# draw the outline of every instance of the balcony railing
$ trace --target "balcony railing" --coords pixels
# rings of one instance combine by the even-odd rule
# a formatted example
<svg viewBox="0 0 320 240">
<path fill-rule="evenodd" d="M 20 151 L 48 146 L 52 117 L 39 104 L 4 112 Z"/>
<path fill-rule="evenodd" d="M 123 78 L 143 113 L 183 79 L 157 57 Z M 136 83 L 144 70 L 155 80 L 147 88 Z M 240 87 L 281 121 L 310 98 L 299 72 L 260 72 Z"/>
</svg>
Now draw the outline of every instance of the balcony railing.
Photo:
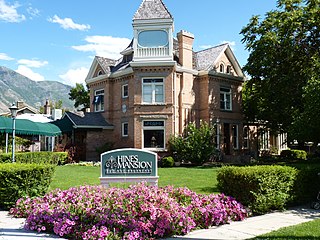
<svg viewBox="0 0 320 240">
<path fill-rule="evenodd" d="M 140 58 L 156 57 L 160 57 L 169 56 L 169 48 L 167 47 L 149 47 L 147 48 L 137 48 L 137 53 L 136 51 L 135 57 Z"/>
</svg>

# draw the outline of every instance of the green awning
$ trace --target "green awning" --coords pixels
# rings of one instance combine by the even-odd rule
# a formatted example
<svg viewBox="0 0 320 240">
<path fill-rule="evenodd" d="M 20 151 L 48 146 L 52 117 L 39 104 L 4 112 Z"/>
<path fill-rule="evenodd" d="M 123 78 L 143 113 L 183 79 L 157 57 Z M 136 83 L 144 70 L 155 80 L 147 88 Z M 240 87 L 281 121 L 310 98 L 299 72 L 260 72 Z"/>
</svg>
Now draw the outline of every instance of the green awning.
<svg viewBox="0 0 320 240">
<path fill-rule="evenodd" d="M 60 129 L 56 125 L 49 123 L 41 123 L 35 122 L 25 119 L 16 119 L 15 126 L 15 131 L 17 135 L 35 135 L 50 136 L 54 136 L 61 135 L 61 133 Z M 7 117 L 0 117 L 0 133 L 12 133 L 12 119 Z"/>
</svg>

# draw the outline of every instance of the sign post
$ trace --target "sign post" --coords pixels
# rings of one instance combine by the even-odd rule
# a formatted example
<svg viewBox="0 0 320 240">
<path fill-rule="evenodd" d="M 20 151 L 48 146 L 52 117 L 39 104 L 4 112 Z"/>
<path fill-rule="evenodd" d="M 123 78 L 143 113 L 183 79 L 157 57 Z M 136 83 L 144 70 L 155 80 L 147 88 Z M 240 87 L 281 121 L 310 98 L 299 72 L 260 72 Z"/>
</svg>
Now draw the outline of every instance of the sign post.
<svg viewBox="0 0 320 240">
<path fill-rule="evenodd" d="M 139 182 L 144 181 L 153 185 L 158 185 L 157 154 L 151 151 L 129 148 L 125 149 L 120 149 L 107 152 L 101 154 L 101 174 L 100 181 L 103 186 L 108 187 L 110 183 L 117 182 Z"/>
</svg>

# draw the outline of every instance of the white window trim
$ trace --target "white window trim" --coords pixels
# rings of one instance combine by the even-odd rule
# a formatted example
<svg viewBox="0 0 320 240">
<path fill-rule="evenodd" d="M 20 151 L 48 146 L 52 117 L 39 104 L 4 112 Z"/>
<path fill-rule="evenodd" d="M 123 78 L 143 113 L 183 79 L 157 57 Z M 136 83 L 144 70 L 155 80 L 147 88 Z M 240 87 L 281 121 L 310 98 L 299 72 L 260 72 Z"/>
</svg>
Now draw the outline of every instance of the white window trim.
<svg viewBox="0 0 320 240">
<path fill-rule="evenodd" d="M 233 144 L 233 148 L 234 150 L 238 150 L 239 148 L 239 126 L 237 124 L 233 124 L 232 126 L 232 130 Z M 236 128 L 236 137 L 234 133 L 234 132 L 234 128 Z M 236 146 L 235 144 L 236 142 Z"/>
<path fill-rule="evenodd" d="M 225 95 L 224 96 L 224 108 L 221 108 L 221 110 L 226 111 L 232 111 L 232 89 L 229 87 L 225 87 L 221 86 L 220 89 L 220 98 L 221 98 L 221 94 Z M 227 101 L 227 96 L 230 95 L 230 109 L 227 109 L 227 104 L 225 103 L 227 103 L 226 99 Z M 230 90 L 229 93 L 225 92 L 226 91 L 221 91 L 221 88 L 229 89 Z M 221 103 L 221 99 L 220 100 Z"/>
<path fill-rule="evenodd" d="M 128 137 L 129 133 L 128 134 L 129 128 L 128 130 L 129 126 L 128 122 L 123 122 L 122 125 L 121 129 L 122 137 Z M 127 125 L 127 133 L 125 134 L 124 128 L 125 130 L 125 125 Z"/>
<path fill-rule="evenodd" d="M 164 150 L 166 149 L 166 121 L 162 119 L 148 119 L 150 120 L 146 120 L 142 121 L 142 148 L 149 150 L 155 151 Z M 164 132 L 164 140 L 163 138 L 164 144 L 163 142 L 164 147 L 162 148 L 148 148 L 144 146 L 144 130 L 163 130 Z M 149 121 L 162 121 L 164 122 L 163 126 L 144 126 L 144 122 L 148 122 Z"/>
<path fill-rule="evenodd" d="M 129 96 L 129 91 L 128 84 L 124 84 L 123 86 L 122 84 L 122 98 L 128 98 Z M 125 87 L 127 87 L 127 95 L 124 95 L 125 91 L 124 90 Z"/>
<path fill-rule="evenodd" d="M 250 148 L 249 143 L 250 145 L 249 138 L 249 132 L 250 134 L 249 128 L 248 126 L 244 126 L 243 131 L 243 142 L 246 143 L 246 147 L 244 143 L 243 145 L 243 149 L 248 149 Z"/>
<path fill-rule="evenodd" d="M 102 95 L 103 97 L 103 106 L 100 102 L 100 104 L 94 104 L 94 112 L 103 112 L 105 108 L 104 107 L 104 103 L 105 105 L 104 100 L 105 94 L 104 89 L 99 89 L 95 90 L 94 94 L 94 98 L 96 96 Z M 103 94 L 99 94 L 98 92 L 103 92 Z M 97 106 L 100 106 L 98 110 Z"/>
<path fill-rule="evenodd" d="M 165 103 L 165 78 L 161 77 L 146 77 L 142 78 L 142 104 L 147 105 L 164 105 Z M 146 79 L 162 79 L 162 84 L 151 83 L 150 85 L 152 86 L 152 98 L 151 102 L 144 102 L 144 86 L 150 84 L 144 84 L 144 80 L 148 80 Z M 156 102 L 155 99 L 155 86 L 157 85 L 162 85 L 163 89 L 163 101 L 161 102 Z"/>
</svg>

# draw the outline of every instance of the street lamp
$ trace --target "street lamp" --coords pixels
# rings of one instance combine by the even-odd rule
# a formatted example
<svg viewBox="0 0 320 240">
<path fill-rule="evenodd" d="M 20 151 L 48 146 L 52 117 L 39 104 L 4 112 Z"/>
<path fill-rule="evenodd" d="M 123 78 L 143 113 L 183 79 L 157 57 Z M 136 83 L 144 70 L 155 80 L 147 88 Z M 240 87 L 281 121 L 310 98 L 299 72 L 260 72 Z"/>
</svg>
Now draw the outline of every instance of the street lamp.
<svg viewBox="0 0 320 240">
<path fill-rule="evenodd" d="M 13 122 L 12 123 L 12 162 L 15 162 L 15 121 L 17 114 L 18 107 L 13 103 L 11 107 L 8 109 L 10 109 Z"/>
</svg>

